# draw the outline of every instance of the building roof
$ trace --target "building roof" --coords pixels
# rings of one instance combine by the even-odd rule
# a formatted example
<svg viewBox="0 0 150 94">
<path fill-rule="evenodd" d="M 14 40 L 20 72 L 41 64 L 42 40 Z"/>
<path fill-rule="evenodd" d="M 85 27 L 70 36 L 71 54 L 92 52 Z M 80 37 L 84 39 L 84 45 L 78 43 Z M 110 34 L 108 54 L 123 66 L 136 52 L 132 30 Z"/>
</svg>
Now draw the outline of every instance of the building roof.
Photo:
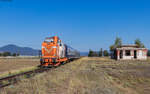
<svg viewBox="0 0 150 94">
<path fill-rule="evenodd" d="M 145 50 L 143 49 L 147 50 L 147 48 L 139 48 L 138 45 L 134 44 L 124 44 L 119 47 L 115 49 L 120 50 Z"/>
<path fill-rule="evenodd" d="M 125 44 L 121 45 L 121 47 L 138 47 L 138 45 L 134 44 Z"/>
<path fill-rule="evenodd" d="M 146 48 L 116 48 L 116 50 L 149 50 Z"/>
</svg>

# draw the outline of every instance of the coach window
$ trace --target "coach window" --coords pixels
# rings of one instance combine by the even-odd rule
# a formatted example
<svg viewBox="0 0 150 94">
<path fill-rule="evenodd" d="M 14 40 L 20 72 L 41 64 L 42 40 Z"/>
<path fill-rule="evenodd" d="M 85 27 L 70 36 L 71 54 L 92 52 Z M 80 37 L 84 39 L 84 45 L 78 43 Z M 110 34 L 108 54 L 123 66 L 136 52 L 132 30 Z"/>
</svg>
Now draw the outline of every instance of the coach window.
<svg viewBox="0 0 150 94">
<path fill-rule="evenodd" d="M 131 56 L 131 51 L 130 50 L 126 50 L 125 52 L 126 56 Z"/>
<path fill-rule="evenodd" d="M 62 43 L 59 39 L 58 41 L 58 45 L 61 46 L 62 46 Z"/>
</svg>

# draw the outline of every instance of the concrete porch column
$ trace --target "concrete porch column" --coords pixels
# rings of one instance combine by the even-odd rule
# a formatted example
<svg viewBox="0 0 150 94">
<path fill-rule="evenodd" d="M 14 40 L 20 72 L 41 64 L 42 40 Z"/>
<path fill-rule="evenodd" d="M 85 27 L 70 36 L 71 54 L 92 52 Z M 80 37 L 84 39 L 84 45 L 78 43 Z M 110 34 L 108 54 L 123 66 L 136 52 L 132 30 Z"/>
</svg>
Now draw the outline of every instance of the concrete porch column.
<svg viewBox="0 0 150 94">
<path fill-rule="evenodd" d="M 123 54 L 122 59 L 123 57 L 123 60 L 125 55 L 126 57 L 125 50 L 123 50 Z"/>
<path fill-rule="evenodd" d="M 121 59 L 120 58 L 120 50 L 117 50 L 117 60 Z"/>
</svg>

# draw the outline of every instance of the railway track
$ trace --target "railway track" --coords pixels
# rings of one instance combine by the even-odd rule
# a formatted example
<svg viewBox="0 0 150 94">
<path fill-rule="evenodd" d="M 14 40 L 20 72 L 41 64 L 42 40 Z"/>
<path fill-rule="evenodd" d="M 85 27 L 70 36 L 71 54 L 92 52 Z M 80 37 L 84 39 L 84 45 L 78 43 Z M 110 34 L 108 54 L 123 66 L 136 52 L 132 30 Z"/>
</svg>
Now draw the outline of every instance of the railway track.
<svg viewBox="0 0 150 94">
<path fill-rule="evenodd" d="M 25 72 L 18 74 L 13 75 L 1 78 L 0 79 L 0 89 L 4 88 L 5 87 L 16 83 L 22 79 L 19 77 L 26 76 L 26 78 L 28 78 L 32 77 L 37 74 L 40 73 L 47 71 L 48 71 L 52 68 L 47 69 L 40 68 L 30 71 Z"/>
<path fill-rule="evenodd" d="M 10 85 L 16 84 L 17 82 L 21 81 L 21 78 L 18 77 L 26 76 L 26 78 L 30 78 L 39 73 L 45 72 L 49 72 L 48 71 L 53 69 L 58 67 L 46 68 L 40 68 L 40 67 L 37 69 L 25 72 L 18 74 L 13 75 L 1 78 L 0 79 L 0 89 L 1 89 Z M 64 65 L 68 63 L 72 61 L 70 61 L 64 64 L 61 65 Z"/>
</svg>

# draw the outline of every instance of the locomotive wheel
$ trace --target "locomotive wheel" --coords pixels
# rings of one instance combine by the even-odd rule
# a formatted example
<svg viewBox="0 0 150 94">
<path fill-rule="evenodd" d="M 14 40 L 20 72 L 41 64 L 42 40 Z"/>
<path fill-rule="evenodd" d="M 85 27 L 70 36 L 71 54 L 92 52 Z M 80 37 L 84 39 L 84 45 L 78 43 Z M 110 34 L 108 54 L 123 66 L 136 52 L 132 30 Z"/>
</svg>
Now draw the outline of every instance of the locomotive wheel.
<svg viewBox="0 0 150 94">
<path fill-rule="evenodd" d="M 63 65 L 66 63 L 62 62 L 60 63 Z"/>
<path fill-rule="evenodd" d="M 60 63 L 63 65 L 66 64 L 66 61 Z"/>
</svg>

